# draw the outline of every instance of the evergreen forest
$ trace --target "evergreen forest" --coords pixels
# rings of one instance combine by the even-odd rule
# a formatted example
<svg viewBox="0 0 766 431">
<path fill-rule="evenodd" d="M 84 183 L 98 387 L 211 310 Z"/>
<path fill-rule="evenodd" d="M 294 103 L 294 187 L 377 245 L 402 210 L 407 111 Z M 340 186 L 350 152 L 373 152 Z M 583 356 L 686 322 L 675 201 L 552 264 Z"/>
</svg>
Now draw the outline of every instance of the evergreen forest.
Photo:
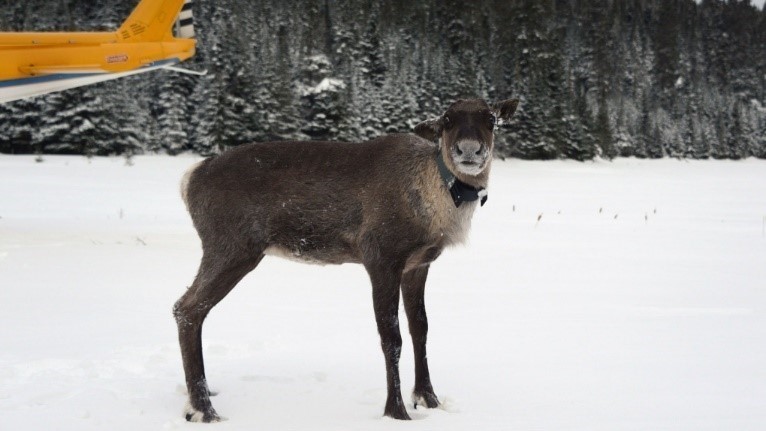
<svg viewBox="0 0 766 431">
<path fill-rule="evenodd" d="M 209 72 L 203 77 L 160 71 L 0 105 L 0 153 L 129 155 L 149 153 L 185 153 L 214 154 L 233 146 L 256 141 L 295 139 L 361 141 L 387 133 L 408 132 L 421 121 L 442 113 L 455 99 L 480 97 L 492 102 L 515 96 L 522 100 L 516 116 L 497 133 L 496 156 L 529 159 L 610 159 L 615 157 L 721 159 L 766 158 L 766 12 L 742 0 L 548 0 L 541 1 L 499 0 L 456 1 L 368 0 L 196 0 L 194 9 L 198 54 L 182 67 Z M 128 15 L 138 0 L 0 0 L 0 31 L 30 31 L 115 30 Z"/>
</svg>

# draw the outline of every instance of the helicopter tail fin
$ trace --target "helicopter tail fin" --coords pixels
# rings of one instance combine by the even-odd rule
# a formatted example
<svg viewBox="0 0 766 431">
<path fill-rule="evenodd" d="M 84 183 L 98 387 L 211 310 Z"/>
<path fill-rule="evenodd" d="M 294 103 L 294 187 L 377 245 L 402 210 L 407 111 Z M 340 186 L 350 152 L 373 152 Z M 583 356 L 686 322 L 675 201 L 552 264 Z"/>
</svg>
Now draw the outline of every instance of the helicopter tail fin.
<svg viewBox="0 0 766 431">
<path fill-rule="evenodd" d="M 185 37 L 181 34 L 193 34 L 193 22 L 191 16 L 191 0 L 141 0 L 131 14 L 117 31 L 118 38 L 124 42 L 153 42 L 173 39 L 173 28 L 178 27 L 182 32 L 178 36 Z"/>
</svg>

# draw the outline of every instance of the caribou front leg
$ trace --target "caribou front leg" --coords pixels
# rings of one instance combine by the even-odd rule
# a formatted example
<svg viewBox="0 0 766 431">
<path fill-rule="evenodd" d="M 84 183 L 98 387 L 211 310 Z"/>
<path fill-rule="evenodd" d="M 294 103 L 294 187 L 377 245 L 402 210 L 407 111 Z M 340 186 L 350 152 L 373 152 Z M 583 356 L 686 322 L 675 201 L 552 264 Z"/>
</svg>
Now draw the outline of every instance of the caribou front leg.
<svg viewBox="0 0 766 431">
<path fill-rule="evenodd" d="M 402 397 L 398 364 L 401 352 L 402 341 L 399 328 L 398 316 L 399 294 L 399 289 L 401 278 L 401 271 L 400 267 L 391 268 L 391 266 L 377 262 L 365 265 L 370 277 L 372 285 L 373 302 L 377 326 L 381 341 L 381 345 L 385 359 L 387 378 L 387 398 L 384 415 L 395 419 L 406 420 L 410 419 L 405 407 Z"/>
<path fill-rule="evenodd" d="M 412 339 L 415 363 L 415 385 L 412 396 L 412 400 L 415 408 L 419 405 L 429 408 L 435 408 L 440 404 L 431 384 L 426 351 L 428 324 L 424 300 L 424 292 L 429 266 L 423 266 L 411 270 L 403 275 L 401 286 L 404 305 L 408 320 L 410 334 Z"/>
</svg>

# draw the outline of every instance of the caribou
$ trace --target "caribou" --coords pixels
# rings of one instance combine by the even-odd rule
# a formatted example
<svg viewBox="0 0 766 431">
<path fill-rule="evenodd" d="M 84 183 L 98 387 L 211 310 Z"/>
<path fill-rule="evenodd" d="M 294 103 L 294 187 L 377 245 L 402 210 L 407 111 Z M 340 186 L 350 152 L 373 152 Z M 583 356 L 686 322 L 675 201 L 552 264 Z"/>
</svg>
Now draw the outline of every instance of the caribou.
<svg viewBox="0 0 766 431">
<path fill-rule="evenodd" d="M 185 419 L 196 422 L 216 422 L 222 420 L 210 402 L 210 390 L 205 376 L 201 338 L 202 324 L 210 310 L 269 254 L 309 263 L 328 264 L 356 263 L 364 265 L 371 281 L 373 307 L 385 362 L 388 394 L 383 415 L 402 420 L 409 419 L 401 393 L 398 363 L 402 344 L 398 316 L 400 294 L 407 316 L 415 357 L 415 382 L 412 398 L 415 407 L 435 408 L 440 405 L 431 383 L 426 354 L 428 324 L 423 294 L 430 265 L 448 246 L 464 243 L 474 211 L 488 199 L 487 190 L 497 121 L 510 119 L 518 105 L 518 99 L 505 100 L 491 106 L 482 99 L 456 100 L 443 115 L 416 125 L 414 134 L 391 134 L 361 143 L 305 141 L 265 142 L 239 146 L 193 165 L 182 178 L 181 193 L 202 245 L 201 263 L 192 284 L 174 306 L 188 396 Z"/>
</svg>

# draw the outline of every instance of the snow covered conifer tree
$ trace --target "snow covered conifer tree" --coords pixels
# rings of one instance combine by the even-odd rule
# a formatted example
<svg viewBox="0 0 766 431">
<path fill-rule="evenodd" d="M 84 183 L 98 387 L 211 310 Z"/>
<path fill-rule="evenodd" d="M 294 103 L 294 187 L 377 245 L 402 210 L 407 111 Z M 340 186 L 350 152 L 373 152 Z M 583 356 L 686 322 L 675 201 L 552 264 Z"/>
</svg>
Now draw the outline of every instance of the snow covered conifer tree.
<svg viewBox="0 0 766 431">
<path fill-rule="evenodd" d="M 157 133 L 155 145 L 152 151 L 164 151 L 170 154 L 177 154 L 187 149 L 189 145 L 189 139 L 185 126 L 188 122 L 187 107 L 187 101 L 190 93 L 191 79 L 197 79 L 188 76 L 171 73 L 156 73 L 153 78 L 159 81 L 157 98 L 153 101 L 152 111 L 157 121 Z"/>
<path fill-rule="evenodd" d="M 220 115 L 220 106 L 219 99 L 221 92 L 218 87 L 218 79 L 214 73 L 198 78 L 190 98 L 192 114 L 189 122 L 191 141 L 191 149 L 198 154 L 209 155 L 216 153 L 219 149 L 217 146 L 223 135 L 219 121 Z"/>
<path fill-rule="evenodd" d="M 329 58 L 322 54 L 317 54 L 307 58 L 301 70 L 301 78 L 298 84 L 298 91 L 301 98 L 302 112 L 304 120 L 301 131 L 311 138 L 319 140 L 332 140 L 339 134 L 339 125 L 343 123 L 347 115 L 344 100 L 346 85 L 343 81 L 332 76 L 332 68 Z"/>
<path fill-rule="evenodd" d="M 38 152 L 42 152 L 42 147 L 34 139 L 36 132 L 40 126 L 39 122 L 40 118 L 36 111 L 39 105 L 35 99 L 26 99 L 0 105 L 0 152 L 15 154 L 28 154 Z"/>
<path fill-rule="evenodd" d="M 114 91 L 103 91 L 101 96 L 103 109 L 113 117 L 104 119 L 99 124 L 104 141 L 98 153 L 102 154 L 133 155 L 140 154 L 150 145 L 153 131 L 155 130 L 154 119 L 150 114 L 148 107 L 141 103 L 140 94 L 130 91 L 141 77 L 131 77 L 113 83 Z"/>
</svg>

